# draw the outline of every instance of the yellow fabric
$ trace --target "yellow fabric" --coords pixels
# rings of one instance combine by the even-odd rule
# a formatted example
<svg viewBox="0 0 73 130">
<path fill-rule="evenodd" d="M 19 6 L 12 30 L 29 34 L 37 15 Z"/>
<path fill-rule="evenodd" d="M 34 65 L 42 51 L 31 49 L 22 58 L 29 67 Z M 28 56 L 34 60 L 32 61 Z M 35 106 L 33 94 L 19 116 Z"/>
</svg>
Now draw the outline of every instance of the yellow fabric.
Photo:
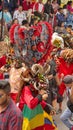
<svg viewBox="0 0 73 130">
<path fill-rule="evenodd" d="M 46 118 L 50 121 L 51 121 L 52 124 L 55 128 L 55 130 L 59 130 L 58 129 L 55 125 L 53 121 L 53 119 L 51 115 L 46 113 L 44 110 L 44 118 Z"/>
<path fill-rule="evenodd" d="M 30 127 L 28 119 L 24 118 L 22 128 L 22 130 L 31 130 Z"/>
<path fill-rule="evenodd" d="M 40 126 L 43 126 L 44 124 L 44 115 L 40 114 L 38 115 L 34 118 L 29 121 L 27 118 L 24 118 L 22 128 L 22 130 L 30 130 Z M 38 121 L 38 119 L 39 119 L 39 120 Z"/>
</svg>

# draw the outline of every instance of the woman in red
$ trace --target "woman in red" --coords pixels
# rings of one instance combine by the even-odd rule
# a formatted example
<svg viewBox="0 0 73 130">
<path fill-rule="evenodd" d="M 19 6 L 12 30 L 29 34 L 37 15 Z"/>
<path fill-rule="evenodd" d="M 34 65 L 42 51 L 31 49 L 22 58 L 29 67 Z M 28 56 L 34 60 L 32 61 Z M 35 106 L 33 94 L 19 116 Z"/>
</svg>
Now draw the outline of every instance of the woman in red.
<svg viewBox="0 0 73 130">
<path fill-rule="evenodd" d="M 71 49 L 66 49 L 61 52 L 61 57 L 59 59 L 58 69 L 59 77 L 62 77 L 63 74 L 63 77 L 67 75 L 72 75 L 73 73 L 73 50 Z M 65 89 L 66 89 L 64 84 L 63 81 L 59 87 L 59 99 L 58 97 L 59 108 L 58 112 L 62 112 L 62 105 L 63 95 L 65 91 Z"/>
</svg>

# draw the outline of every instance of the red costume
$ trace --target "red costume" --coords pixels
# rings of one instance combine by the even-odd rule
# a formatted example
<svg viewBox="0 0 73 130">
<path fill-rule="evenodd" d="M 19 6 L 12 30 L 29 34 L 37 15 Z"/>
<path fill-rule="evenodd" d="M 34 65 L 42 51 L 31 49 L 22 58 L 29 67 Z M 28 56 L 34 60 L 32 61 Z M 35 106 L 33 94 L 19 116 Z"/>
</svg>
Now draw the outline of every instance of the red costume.
<svg viewBox="0 0 73 130">
<path fill-rule="evenodd" d="M 15 33 L 16 30 L 18 33 L 19 24 L 13 24 L 10 29 L 9 32 L 10 42 L 13 44 L 17 43 L 16 42 L 14 37 Z M 17 30 L 16 29 L 15 31 L 16 27 L 18 27 Z"/>
<path fill-rule="evenodd" d="M 3 73 L 0 72 L 0 80 L 3 79 L 4 79 Z"/>
<path fill-rule="evenodd" d="M 0 68 L 6 64 L 6 56 L 2 56 L 1 58 L 0 56 Z M 0 79 L 4 79 L 3 73 L 1 71 L 0 74 Z"/>
<path fill-rule="evenodd" d="M 59 59 L 60 63 L 58 70 L 60 77 L 63 72 L 64 76 L 68 75 L 72 75 L 73 73 L 73 63 L 68 64 L 64 59 L 61 58 Z M 65 86 L 63 82 L 60 86 L 59 92 L 60 96 L 61 94 L 62 96 L 65 90 Z"/>
<path fill-rule="evenodd" d="M 6 56 L 2 56 L 1 58 L 0 56 L 0 68 L 6 64 Z"/>
<path fill-rule="evenodd" d="M 50 119 L 51 118 L 47 119 L 47 117 L 45 118 L 49 121 L 46 121 L 46 125 L 45 123 L 43 109 L 46 111 L 46 109 L 47 103 L 40 98 L 40 97 L 42 95 L 38 94 L 38 91 L 34 89 L 33 85 L 28 85 L 30 86 L 25 86 L 23 89 L 22 94 L 20 100 L 19 107 L 22 111 L 23 108 L 23 118 L 24 116 L 23 120 L 23 124 L 22 129 L 25 130 L 29 129 L 30 128 L 32 130 L 46 130 L 50 129 L 51 130 L 55 130 L 55 128 L 56 128 L 54 124 Z M 40 120 L 38 123 L 38 119 L 40 118 Z M 49 106 L 48 109 L 49 111 Z"/>
</svg>

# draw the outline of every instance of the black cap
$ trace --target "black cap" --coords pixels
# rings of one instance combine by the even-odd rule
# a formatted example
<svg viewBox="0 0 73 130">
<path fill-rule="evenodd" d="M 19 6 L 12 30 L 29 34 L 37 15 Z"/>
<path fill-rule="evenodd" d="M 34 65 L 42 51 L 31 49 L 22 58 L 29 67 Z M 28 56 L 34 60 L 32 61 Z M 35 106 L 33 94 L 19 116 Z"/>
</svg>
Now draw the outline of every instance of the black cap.
<svg viewBox="0 0 73 130">
<path fill-rule="evenodd" d="M 63 81 L 65 84 L 69 84 L 73 82 L 73 76 L 72 75 L 68 75 L 64 77 Z"/>
</svg>

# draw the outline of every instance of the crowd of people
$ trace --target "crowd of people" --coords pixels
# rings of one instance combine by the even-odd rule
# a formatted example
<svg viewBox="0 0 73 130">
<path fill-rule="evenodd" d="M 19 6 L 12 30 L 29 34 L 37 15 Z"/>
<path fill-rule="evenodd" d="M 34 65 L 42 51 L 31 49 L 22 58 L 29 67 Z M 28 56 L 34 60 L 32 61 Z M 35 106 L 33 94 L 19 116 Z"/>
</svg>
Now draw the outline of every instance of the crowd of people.
<svg viewBox="0 0 73 130">
<path fill-rule="evenodd" d="M 54 130 L 58 130 L 57 124 L 53 118 L 55 114 L 61 114 L 60 118 L 63 123 L 70 129 L 68 130 L 73 130 L 73 91 L 73 1 L 68 1 L 66 5 L 61 6 L 61 0 L 49 0 L 44 4 L 42 0 L 34 1 L 36 0 L 4 0 L 4 2 L 0 1 L 0 36 L 1 40 L 0 55 L 0 130 Z M 67 108 L 63 113 L 63 108 L 62 104 L 64 99 L 64 94 L 66 94 L 67 102 Z"/>
</svg>

